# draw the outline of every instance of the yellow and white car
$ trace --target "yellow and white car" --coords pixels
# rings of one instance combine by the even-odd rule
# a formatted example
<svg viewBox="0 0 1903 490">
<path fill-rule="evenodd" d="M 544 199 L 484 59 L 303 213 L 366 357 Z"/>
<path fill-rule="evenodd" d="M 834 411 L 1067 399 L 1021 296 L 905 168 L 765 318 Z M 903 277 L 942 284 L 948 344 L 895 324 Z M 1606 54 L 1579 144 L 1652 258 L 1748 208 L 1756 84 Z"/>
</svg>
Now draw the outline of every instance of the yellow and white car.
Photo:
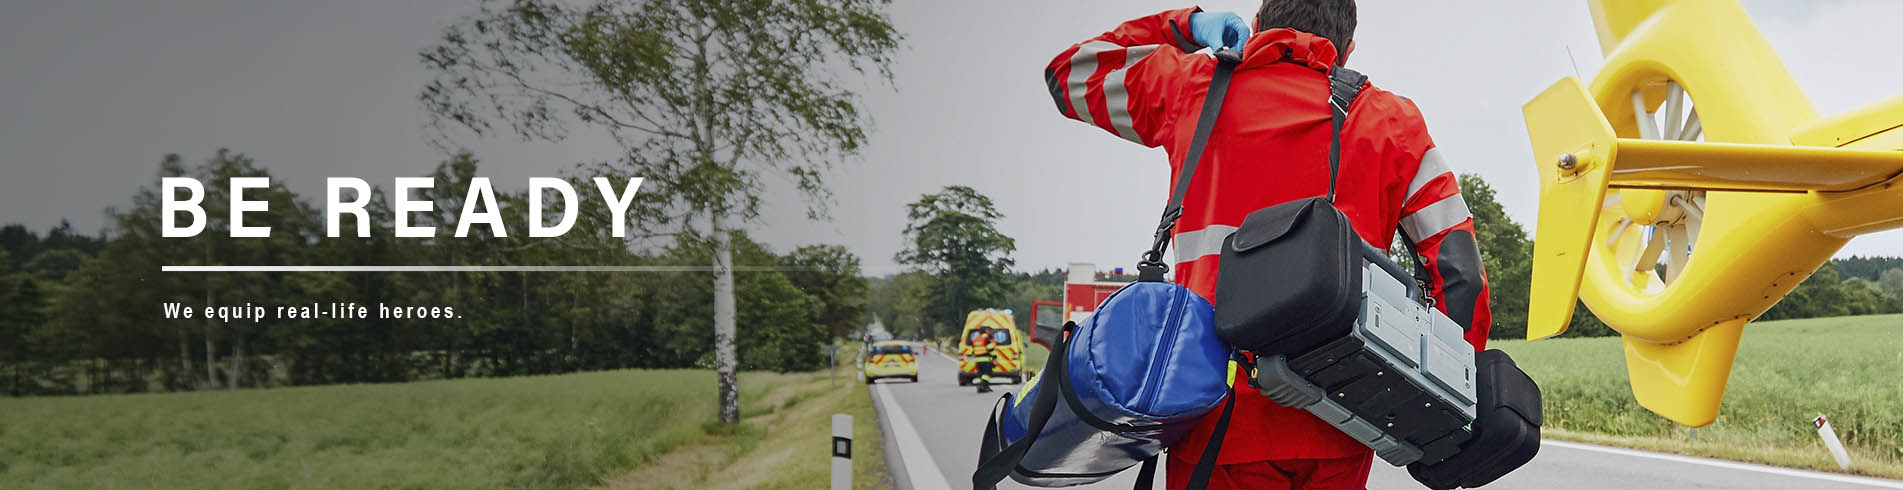
<svg viewBox="0 0 1903 490">
<path fill-rule="evenodd" d="M 917 383 L 918 371 L 917 353 L 912 344 L 900 341 L 881 341 L 875 343 L 868 349 L 863 369 L 868 385 L 882 378 L 903 378 Z"/>
</svg>

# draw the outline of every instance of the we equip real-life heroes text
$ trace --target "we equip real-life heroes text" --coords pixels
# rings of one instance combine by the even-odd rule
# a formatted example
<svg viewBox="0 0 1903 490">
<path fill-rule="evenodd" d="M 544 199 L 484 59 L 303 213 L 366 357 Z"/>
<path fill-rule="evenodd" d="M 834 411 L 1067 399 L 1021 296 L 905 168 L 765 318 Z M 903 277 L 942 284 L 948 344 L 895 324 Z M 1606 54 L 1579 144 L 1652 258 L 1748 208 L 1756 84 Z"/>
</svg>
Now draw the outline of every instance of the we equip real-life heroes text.
<svg viewBox="0 0 1903 490">
<path fill-rule="evenodd" d="M 532 238 L 559 237 L 571 229 L 575 221 L 578 198 L 575 190 L 565 179 L 537 177 L 529 179 L 528 230 Z M 202 204 L 205 194 L 203 184 L 193 177 L 166 177 L 161 179 L 162 205 L 162 236 L 168 238 L 194 237 L 204 230 L 207 220 Z M 365 208 L 372 194 L 369 184 L 362 179 L 349 177 L 329 177 L 326 186 L 326 228 L 328 237 L 339 237 L 340 217 L 346 213 L 356 216 L 357 237 L 369 238 L 368 214 Z M 394 236 L 420 238 L 437 236 L 435 226 L 410 226 L 410 214 L 433 211 L 433 201 L 410 199 L 410 190 L 434 187 L 434 179 L 425 177 L 402 177 L 393 179 L 395 191 L 391 193 Z M 466 237 L 471 225 L 488 224 L 496 237 L 507 237 L 490 178 L 476 177 L 471 180 L 454 236 Z M 267 177 L 234 177 L 229 179 L 229 236 L 236 238 L 258 238 L 270 236 L 271 226 L 244 226 L 244 213 L 268 212 L 268 202 L 244 199 L 244 190 L 270 188 Z M 595 177 L 593 181 L 614 216 L 625 216 L 644 179 L 632 178 L 617 192 L 609 178 Z M 553 190 L 560 194 L 563 205 L 560 222 L 548 227 L 542 215 L 542 198 L 544 190 Z M 625 237 L 626 220 L 614 219 L 612 229 L 613 237 Z M 190 225 L 179 226 L 177 217 L 182 212 L 191 215 Z M 355 190 L 355 198 L 347 203 L 343 199 L 343 189 Z M 188 197 L 181 200 L 176 196 L 179 189 L 188 190 Z"/>
</svg>

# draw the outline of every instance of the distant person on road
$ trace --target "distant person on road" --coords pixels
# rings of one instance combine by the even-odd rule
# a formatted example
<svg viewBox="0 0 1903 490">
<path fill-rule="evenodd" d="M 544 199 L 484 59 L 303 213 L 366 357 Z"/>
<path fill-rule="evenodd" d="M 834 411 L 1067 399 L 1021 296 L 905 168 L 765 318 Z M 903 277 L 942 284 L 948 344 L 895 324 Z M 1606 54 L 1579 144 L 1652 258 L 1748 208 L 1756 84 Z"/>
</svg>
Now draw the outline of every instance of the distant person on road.
<svg viewBox="0 0 1903 490">
<path fill-rule="evenodd" d="M 992 392 L 990 385 L 990 375 L 993 369 L 995 360 L 993 356 L 993 330 L 988 326 L 978 328 L 970 344 L 971 359 L 976 366 L 977 376 L 975 381 L 977 393 L 988 393 Z"/>
<path fill-rule="evenodd" d="M 1241 53 L 1224 105 L 1183 202 L 1183 213 L 1174 230 L 1175 280 L 1213 302 L 1222 241 L 1251 211 L 1328 192 L 1331 125 L 1329 72 L 1344 63 L 1355 47 L 1356 6 L 1352 0 L 1265 0 L 1256 15 L 1254 30 L 1236 13 L 1178 9 L 1133 20 L 1059 53 L 1043 73 L 1059 113 L 1137 143 L 1167 149 L 1173 182 L 1182 166 L 1217 61 L 1195 51 L 1208 47 L 1236 49 Z M 1466 329 L 1465 339 L 1478 351 L 1483 348 L 1490 324 L 1488 292 L 1470 215 L 1453 175 L 1428 133 L 1422 117 L 1412 101 L 1368 84 L 1345 112 L 1335 205 L 1348 217 L 1361 239 L 1378 248 L 1387 248 L 1398 229 L 1422 259 L 1434 305 Z M 1370 470 L 1372 451 L 1303 410 L 1279 406 L 1252 389 L 1241 389 L 1209 489 L 1363 489 Z M 1217 419 L 1213 411 L 1171 450 L 1167 469 L 1169 488 L 1183 489 Z M 1246 370 L 1235 374 L 1237 386 L 1248 386 Z"/>
</svg>

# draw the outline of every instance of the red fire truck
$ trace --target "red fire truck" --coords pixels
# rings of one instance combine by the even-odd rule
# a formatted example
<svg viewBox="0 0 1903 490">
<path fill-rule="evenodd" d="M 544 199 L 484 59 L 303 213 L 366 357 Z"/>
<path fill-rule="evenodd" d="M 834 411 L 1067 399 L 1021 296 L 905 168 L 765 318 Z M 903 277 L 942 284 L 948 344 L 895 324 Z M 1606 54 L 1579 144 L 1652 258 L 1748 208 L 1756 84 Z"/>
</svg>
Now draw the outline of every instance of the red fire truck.
<svg viewBox="0 0 1903 490">
<path fill-rule="evenodd" d="M 1083 322 L 1104 299 L 1126 284 L 1135 280 L 1135 274 L 1125 274 L 1122 267 L 1100 273 L 1094 264 L 1073 262 L 1068 264 L 1063 301 L 1039 301 L 1033 303 L 1032 320 L 1032 340 L 1048 348 L 1052 347 L 1066 322 Z"/>
</svg>

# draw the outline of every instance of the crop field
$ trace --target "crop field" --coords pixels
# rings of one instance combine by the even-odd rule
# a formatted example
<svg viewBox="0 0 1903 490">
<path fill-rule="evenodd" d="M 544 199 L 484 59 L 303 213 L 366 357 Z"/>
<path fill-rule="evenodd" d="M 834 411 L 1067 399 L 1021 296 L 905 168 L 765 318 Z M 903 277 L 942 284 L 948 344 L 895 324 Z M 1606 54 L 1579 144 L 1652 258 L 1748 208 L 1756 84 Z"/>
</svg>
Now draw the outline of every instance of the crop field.
<svg viewBox="0 0 1903 490">
<path fill-rule="evenodd" d="M 1818 415 L 1826 415 L 1852 454 L 1851 472 L 1896 478 L 1903 477 L 1903 391 L 1903 314 L 1763 322 L 1747 326 L 1717 422 L 1693 432 L 1641 408 L 1629 392 L 1621 342 L 1616 338 L 1553 339 L 1534 342 L 1494 341 L 1489 345 L 1507 351 L 1542 387 L 1548 437 L 1826 470 L 1839 471 L 1810 422 Z"/>
<path fill-rule="evenodd" d="M 859 488 L 885 488 L 878 428 L 863 384 L 847 379 L 832 384 L 824 373 L 742 374 L 744 424 L 737 427 L 708 423 L 714 415 L 714 374 L 703 370 L 630 370 L 528 377 L 190 393 L 0 399 L 0 479 L 6 488 L 573 488 L 626 486 L 631 475 L 659 473 L 667 478 L 647 481 L 687 488 L 711 488 L 705 477 L 738 461 L 752 461 L 749 470 L 785 476 L 776 480 L 722 482 L 734 488 L 813 488 L 825 481 L 831 412 L 855 413 Z"/>
</svg>

